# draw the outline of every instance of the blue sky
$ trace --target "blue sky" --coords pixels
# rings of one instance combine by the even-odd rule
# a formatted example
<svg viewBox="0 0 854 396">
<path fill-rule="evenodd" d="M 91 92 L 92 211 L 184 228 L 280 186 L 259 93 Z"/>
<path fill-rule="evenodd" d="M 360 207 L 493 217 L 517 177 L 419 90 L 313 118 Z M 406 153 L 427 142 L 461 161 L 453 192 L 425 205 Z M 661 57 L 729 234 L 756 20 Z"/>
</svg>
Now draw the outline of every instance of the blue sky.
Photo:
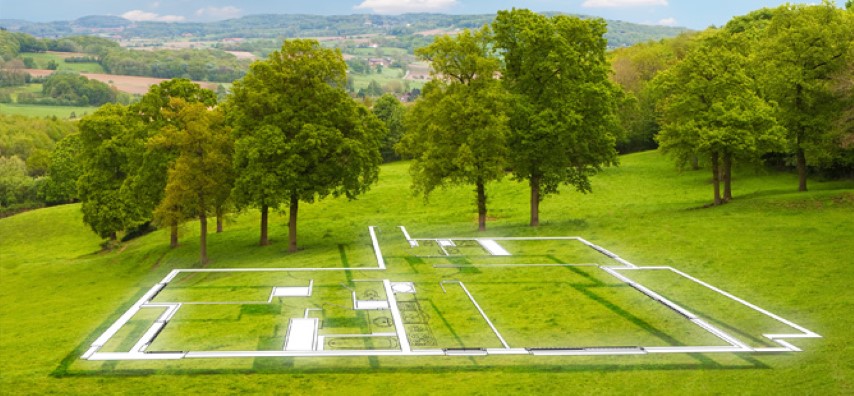
<svg viewBox="0 0 854 396">
<path fill-rule="evenodd" d="M 432 12 L 458 14 L 470 14 L 493 13 L 500 9 L 526 8 L 536 11 L 556 11 L 589 15 L 638 23 L 683 26 L 696 29 L 702 29 L 711 25 L 720 26 L 733 17 L 764 7 L 775 7 L 786 2 L 782 0 L 579 0 L 529 0 L 525 1 L 493 0 L 326 0 L 308 1 L 286 0 L 162 0 L 135 1 L 128 0 L 0 0 L 0 19 L 23 19 L 33 21 L 69 20 L 88 15 L 117 15 L 136 20 L 191 21 L 210 21 L 264 13 L 297 13 L 331 15 L 347 15 L 357 13 L 396 14 L 408 12 Z M 845 0 L 838 0 L 837 4 L 843 5 Z"/>
</svg>

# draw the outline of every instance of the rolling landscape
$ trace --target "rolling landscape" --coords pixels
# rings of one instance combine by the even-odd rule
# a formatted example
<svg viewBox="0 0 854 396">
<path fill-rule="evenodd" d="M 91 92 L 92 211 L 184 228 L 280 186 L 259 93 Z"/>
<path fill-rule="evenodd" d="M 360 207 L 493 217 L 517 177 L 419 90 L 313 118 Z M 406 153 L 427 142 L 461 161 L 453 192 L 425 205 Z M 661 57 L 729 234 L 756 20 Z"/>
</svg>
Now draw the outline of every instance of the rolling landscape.
<svg viewBox="0 0 854 396">
<path fill-rule="evenodd" d="M 166 22 L 97 14 L 53 23 L 0 18 L 0 388 L 3 394 L 579 394 L 854 394 L 854 351 L 851 347 L 854 224 L 854 1 L 761 8 L 704 30 L 624 22 L 574 14 L 513 9 L 484 14 L 245 15 L 213 21 Z"/>
</svg>

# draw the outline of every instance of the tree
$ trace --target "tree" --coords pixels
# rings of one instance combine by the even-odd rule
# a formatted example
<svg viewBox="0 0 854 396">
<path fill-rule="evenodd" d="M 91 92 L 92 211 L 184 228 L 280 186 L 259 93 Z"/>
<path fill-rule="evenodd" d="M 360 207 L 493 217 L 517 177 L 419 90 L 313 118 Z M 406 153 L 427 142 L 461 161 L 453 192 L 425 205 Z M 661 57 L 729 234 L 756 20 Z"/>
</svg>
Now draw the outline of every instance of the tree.
<svg viewBox="0 0 854 396">
<path fill-rule="evenodd" d="M 850 13 L 840 9 L 832 2 L 825 0 L 819 5 L 786 5 L 770 10 L 770 20 L 757 18 L 753 28 L 760 30 L 755 68 L 761 71 L 764 96 L 777 104 L 777 117 L 788 132 L 789 152 L 794 156 L 797 167 L 800 191 L 807 191 L 807 165 L 820 162 L 829 150 L 826 144 L 833 140 L 827 135 L 833 130 L 832 124 L 844 110 L 844 103 L 834 96 L 832 85 L 832 76 L 843 68 L 854 38 Z"/>
<path fill-rule="evenodd" d="M 610 69 L 605 57 L 606 42 L 603 36 L 606 31 L 605 21 L 565 16 L 548 17 L 525 10 L 509 11 L 500 11 L 493 25 L 496 47 L 503 52 L 505 63 L 502 73 L 507 87 L 514 95 L 514 107 L 510 116 L 509 155 L 510 165 L 515 179 L 527 181 L 530 187 L 530 226 L 539 226 L 539 204 L 547 195 L 558 192 L 560 184 L 572 185 L 580 192 L 591 192 L 589 177 L 603 167 L 617 163 L 614 132 L 617 128 L 615 112 L 618 90 L 608 79 Z"/>
<path fill-rule="evenodd" d="M 714 197 L 713 204 L 718 205 L 732 199 L 731 172 L 733 159 L 738 158 L 755 161 L 762 154 L 779 147 L 783 139 L 783 130 L 777 125 L 773 107 L 759 96 L 757 84 L 748 73 L 750 64 L 746 54 L 744 38 L 724 31 L 709 31 L 701 41 L 699 47 L 678 64 L 657 76 L 653 83 L 661 93 L 663 98 L 660 108 L 662 129 L 657 138 L 663 152 L 673 154 L 681 167 L 695 155 L 707 156 L 711 164 Z M 723 199 L 720 192 L 721 178 L 724 184 Z"/>
<path fill-rule="evenodd" d="M 377 97 L 383 95 L 383 90 L 379 83 L 375 80 L 371 80 L 368 85 L 365 91 L 366 96 Z"/>
<path fill-rule="evenodd" d="M 49 181 L 47 181 L 43 192 L 44 198 L 47 203 L 65 203 L 72 202 L 77 199 L 78 195 L 77 188 L 77 182 L 82 173 L 81 163 L 83 159 L 81 156 L 82 146 L 79 134 L 74 134 L 66 137 L 59 141 L 50 156 L 50 164 L 48 170 Z"/>
<path fill-rule="evenodd" d="M 653 42 L 642 43 L 629 47 L 619 48 L 609 52 L 609 57 L 613 72 L 612 79 L 625 91 L 625 97 L 618 104 L 618 115 L 625 134 L 617 143 L 617 151 L 622 154 L 658 148 L 654 138 L 660 128 L 654 112 L 659 99 L 649 84 L 656 75 L 681 60 L 693 46 L 697 32 L 682 34 L 674 38 Z"/>
<path fill-rule="evenodd" d="M 486 229 L 487 207 L 486 183 L 502 179 L 507 161 L 507 95 L 496 75 L 499 70 L 499 61 L 490 50 L 490 33 L 487 27 L 475 32 L 465 30 L 454 38 L 447 36 L 438 37 L 432 44 L 416 51 L 418 56 L 432 63 L 433 79 L 425 85 L 421 97 L 407 113 L 405 121 L 407 132 L 397 147 L 400 153 L 414 158 L 410 168 L 414 190 L 428 197 L 433 190 L 447 184 L 474 184 L 476 188 L 476 201 L 478 213 L 478 229 L 482 231 Z"/>
<path fill-rule="evenodd" d="M 174 98 L 179 98 L 188 103 L 200 103 L 206 106 L 216 106 L 216 94 L 187 79 L 172 79 L 150 87 L 148 92 L 132 107 L 132 111 L 143 125 L 136 133 L 132 142 L 132 147 L 128 150 L 131 172 L 122 189 L 124 195 L 138 203 L 142 213 L 149 218 L 162 201 L 167 182 L 168 166 L 178 157 L 175 148 L 159 145 L 146 145 L 147 141 L 156 137 L 163 132 L 166 127 L 176 122 L 166 114 L 176 114 L 178 109 L 172 107 Z M 178 225 L 180 221 L 177 215 L 182 212 L 177 206 L 172 209 L 175 215 L 170 218 L 170 246 L 174 248 L 178 246 Z M 222 217 L 218 216 L 218 225 Z"/>
<path fill-rule="evenodd" d="M 312 202 L 330 195 L 353 199 L 366 191 L 377 179 L 381 159 L 379 146 L 385 131 L 383 124 L 364 107 L 353 101 L 344 90 L 346 82 L 346 65 L 339 50 L 325 49 L 316 40 L 290 40 L 283 43 L 281 50 L 272 52 L 267 59 L 253 63 L 246 77 L 234 83 L 226 111 L 236 137 L 234 164 L 237 175 L 234 192 L 237 207 L 258 207 L 261 211 L 261 245 L 269 244 L 267 233 L 268 210 L 283 204 L 289 206 L 289 252 L 297 251 L 297 219 L 299 202 Z"/>
<path fill-rule="evenodd" d="M 203 102 L 188 102 L 180 98 L 172 98 L 163 116 L 171 121 L 163 127 L 162 133 L 151 138 L 148 145 L 175 150 L 177 157 L 169 166 L 168 178 L 163 199 L 155 211 L 155 216 L 162 222 L 169 224 L 189 216 L 198 217 L 200 224 L 200 264 L 204 267 L 208 262 L 207 249 L 207 220 L 209 216 L 216 214 L 224 201 L 228 199 L 232 186 L 233 175 L 231 167 L 233 144 L 230 134 L 224 123 L 224 117 L 218 109 L 209 110 Z M 173 208 L 179 208 L 183 213 L 178 214 Z"/>
<path fill-rule="evenodd" d="M 31 201 L 35 198 L 35 183 L 33 179 L 28 176 L 25 162 L 17 156 L 6 157 L 0 155 L 0 213 L 3 213 L 5 209 L 13 206 L 24 205 Z"/>
<path fill-rule="evenodd" d="M 139 120 L 122 105 L 106 104 L 94 113 L 79 120 L 80 139 L 82 147 L 82 174 L 78 182 L 78 192 L 82 204 L 83 220 L 100 236 L 116 240 L 118 232 L 142 223 L 147 220 L 140 216 L 138 204 L 133 198 L 119 192 L 129 173 L 128 144 L 131 138 L 141 127 Z"/>
<path fill-rule="evenodd" d="M 403 121 L 406 109 L 394 95 L 390 94 L 385 94 L 377 100 L 372 109 L 373 114 L 379 119 L 384 122 L 388 132 L 381 146 L 382 157 L 385 162 L 397 160 L 400 158 L 394 150 L 394 146 L 399 142 L 405 131 Z"/>
</svg>

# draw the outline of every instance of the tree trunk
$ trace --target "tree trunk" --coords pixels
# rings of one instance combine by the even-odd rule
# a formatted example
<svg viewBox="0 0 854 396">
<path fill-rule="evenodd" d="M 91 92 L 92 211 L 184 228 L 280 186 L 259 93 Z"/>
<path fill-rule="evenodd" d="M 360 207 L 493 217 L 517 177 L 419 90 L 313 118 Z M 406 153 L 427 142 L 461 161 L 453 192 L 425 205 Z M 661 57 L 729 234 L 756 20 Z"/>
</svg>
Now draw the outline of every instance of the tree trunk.
<svg viewBox="0 0 854 396">
<path fill-rule="evenodd" d="M 714 199 L 714 205 L 719 205 L 722 203 L 720 193 L 720 176 L 719 155 L 716 151 L 711 154 L 711 159 L 713 179 Z"/>
<path fill-rule="evenodd" d="M 728 202 L 732 200 L 731 180 L 732 170 L 732 158 L 730 153 L 725 153 L 723 157 L 723 168 L 722 173 L 724 186 L 724 190 L 723 201 Z"/>
<path fill-rule="evenodd" d="M 202 267 L 206 266 L 208 262 L 207 251 L 207 215 L 203 212 L 199 215 L 200 225 L 200 263 Z"/>
<path fill-rule="evenodd" d="M 223 223 L 224 211 L 220 208 L 219 207 L 216 211 L 216 233 L 222 233 L 223 231 Z"/>
<path fill-rule="evenodd" d="M 485 187 L 483 181 L 479 181 L 476 183 L 477 191 L 477 197 L 478 219 L 478 231 L 486 231 L 486 221 L 487 209 L 486 204 L 487 198 L 485 192 Z"/>
<path fill-rule="evenodd" d="M 170 248 L 176 248 L 179 246 L 178 237 L 178 222 L 176 221 L 172 221 L 170 225 Z"/>
<path fill-rule="evenodd" d="M 109 237 L 110 241 L 114 241 L 113 242 L 117 241 L 117 233 L 116 231 L 112 231 L 111 233 L 110 231 Z"/>
<path fill-rule="evenodd" d="M 261 225 L 260 246 L 266 246 L 270 244 L 268 238 L 268 231 L 267 233 L 268 225 L 268 217 L 269 207 L 266 205 L 262 205 L 261 210 Z"/>
<path fill-rule="evenodd" d="M 691 162 L 692 170 L 700 170 L 699 157 L 699 155 L 695 154 L 691 156 Z"/>
<path fill-rule="evenodd" d="M 540 175 L 532 175 L 530 181 L 531 194 L 530 201 L 530 207 L 531 211 L 530 216 L 530 226 L 535 227 L 539 226 L 539 215 L 540 189 Z"/>
<path fill-rule="evenodd" d="M 798 191 L 803 192 L 807 191 L 807 174 L 805 153 L 801 141 L 805 134 L 804 127 L 800 127 L 796 136 L 796 156 L 799 185 Z M 802 98 L 803 92 L 803 88 L 801 84 L 796 84 L 796 94 L 795 101 L 796 109 L 800 111 L 802 108 L 803 102 Z"/>
<path fill-rule="evenodd" d="M 803 192 L 807 191 L 807 176 L 806 161 L 804 149 L 799 147 L 796 154 L 797 160 L 797 167 L 799 182 L 799 187 L 798 191 Z"/>
<path fill-rule="evenodd" d="M 291 197 L 289 209 L 289 252 L 293 253 L 297 251 L 297 220 L 299 200 L 296 195 L 292 195 Z"/>
</svg>

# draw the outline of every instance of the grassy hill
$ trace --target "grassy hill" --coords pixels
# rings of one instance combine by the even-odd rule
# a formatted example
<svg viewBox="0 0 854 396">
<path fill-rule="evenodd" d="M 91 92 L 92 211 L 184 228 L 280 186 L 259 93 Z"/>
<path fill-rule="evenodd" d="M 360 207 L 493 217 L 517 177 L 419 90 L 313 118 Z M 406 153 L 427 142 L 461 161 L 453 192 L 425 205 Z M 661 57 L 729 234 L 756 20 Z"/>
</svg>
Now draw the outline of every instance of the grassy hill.
<svg viewBox="0 0 854 396">
<path fill-rule="evenodd" d="M 854 182 L 813 182 L 809 193 L 796 193 L 796 176 L 739 169 L 734 173 L 735 202 L 716 208 L 703 208 L 711 195 L 707 172 L 675 172 L 671 163 L 654 151 L 622 157 L 622 165 L 595 176 L 590 196 L 567 191 L 542 203 L 541 228 L 527 228 L 527 186 L 510 180 L 488 186 L 490 217 L 486 236 L 581 236 L 639 265 L 671 265 L 817 332 L 825 338 L 792 341 L 807 352 L 775 355 L 673 355 L 525 358 L 427 358 L 423 361 L 400 357 L 348 358 L 341 365 L 295 359 L 236 359 L 232 361 L 175 363 L 163 361 L 115 368 L 115 363 L 100 363 L 80 371 L 79 357 L 93 339 L 142 293 L 172 269 L 193 267 L 197 258 L 197 229 L 191 222 L 184 227 L 180 249 L 168 250 L 168 235 L 161 230 L 132 241 L 113 252 L 99 252 L 99 240 L 82 222 L 77 204 L 29 212 L 0 220 L 0 388 L 15 393 L 222 393 L 319 392 L 431 394 L 532 393 L 850 394 L 854 392 L 851 343 L 854 267 Z M 379 226 L 381 232 L 395 232 L 392 227 L 404 224 L 414 236 L 477 235 L 473 190 L 468 186 L 437 191 L 428 203 L 410 194 L 406 162 L 383 166 L 379 184 L 357 201 L 331 199 L 300 207 L 300 253 L 286 254 L 286 215 L 271 216 L 272 247 L 257 248 L 258 213 L 250 212 L 230 219 L 224 233 L 209 236 L 211 267 L 311 266 L 339 255 L 339 246 L 365 243 L 368 225 Z"/>
</svg>

